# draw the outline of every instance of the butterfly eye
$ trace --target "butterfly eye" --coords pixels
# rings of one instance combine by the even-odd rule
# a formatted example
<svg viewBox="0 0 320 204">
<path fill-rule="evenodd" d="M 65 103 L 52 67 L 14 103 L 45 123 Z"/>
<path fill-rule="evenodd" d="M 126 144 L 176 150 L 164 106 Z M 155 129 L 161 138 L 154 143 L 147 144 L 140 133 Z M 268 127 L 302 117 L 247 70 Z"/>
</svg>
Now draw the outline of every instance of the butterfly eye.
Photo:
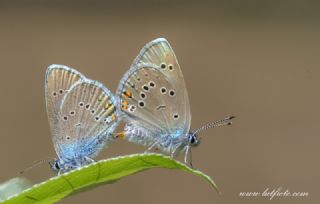
<svg viewBox="0 0 320 204">
<path fill-rule="evenodd" d="M 165 87 L 161 87 L 160 90 L 160 91 L 162 94 L 166 94 L 167 90 Z"/>
<path fill-rule="evenodd" d="M 100 117 L 99 118 L 98 116 L 94 118 L 96 119 L 94 120 L 99 121 Z"/>
<path fill-rule="evenodd" d="M 174 90 L 170 90 L 169 93 L 169 95 L 173 97 L 175 95 L 175 91 Z"/>
<path fill-rule="evenodd" d="M 93 110 L 92 108 L 91 113 L 94 114 L 95 112 L 94 108 Z"/>
<path fill-rule="evenodd" d="M 70 136 L 66 136 L 66 139 L 69 140 L 70 140 Z"/>
<path fill-rule="evenodd" d="M 88 109 L 90 108 L 90 104 L 88 104 L 85 106 L 87 110 Z"/>
<path fill-rule="evenodd" d="M 68 119 L 67 115 L 66 117 L 65 115 L 63 118 L 64 121 L 67 121 Z"/>
<path fill-rule="evenodd" d="M 173 69 L 173 65 L 171 63 L 168 67 L 171 72 Z"/>
<path fill-rule="evenodd" d="M 55 92 L 52 93 L 53 96 L 57 96 L 57 93 Z"/>
<path fill-rule="evenodd" d="M 84 104 L 85 103 L 81 102 L 79 104 L 80 107 L 84 106 Z"/>
<path fill-rule="evenodd" d="M 191 137 L 190 142 L 192 144 L 196 143 L 195 142 L 195 138 L 193 137 Z"/>
<path fill-rule="evenodd" d="M 59 93 L 62 94 L 63 92 L 62 88 L 61 90 L 60 88 Z"/>
<path fill-rule="evenodd" d="M 166 64 L 165 63 L 161 63 L 160 67 L 163 69 L 167 68 L 166 67 Z"/>
<path fill-rule="evenodd" d="M 70 111 L 70 115 L 72 116 L 76 114 L 75 113 L 74 111 Z"/>
<path fill-rule="evenodd" d="M 58 165 L 58 161 L 57 163 L 56 161 L 54 165 L 57 170 L 61 169 L 60 168 L 59 163 Z"/>
<path fill-rule="evenodd" d="M 179 113 L 178 115 L 177 113 L 173 115 L 174 120 L 177 120 L 179 117 Z"/>
</svg>

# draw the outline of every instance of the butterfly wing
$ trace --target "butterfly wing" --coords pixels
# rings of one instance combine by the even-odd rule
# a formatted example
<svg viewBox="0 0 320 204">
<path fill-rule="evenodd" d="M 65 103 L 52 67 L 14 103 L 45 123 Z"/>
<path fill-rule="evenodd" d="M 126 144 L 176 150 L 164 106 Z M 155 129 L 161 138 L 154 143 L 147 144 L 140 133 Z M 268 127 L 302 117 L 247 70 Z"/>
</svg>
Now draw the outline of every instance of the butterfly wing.
<svg viewBox="0 0 320 204">
<path fill-rule="evenodd" d="M 53 113 L 54 123 L 51 125 L 53 130 L 53 140 L 58 156 L 64 160 L 86 157 L 90 157 L 91 158 L 97 155 L 100 150 L 107 144 L 113 140 L 111 134 L 116 127 L 118 119 L 118 113 L 116 107 L 116 101 L 114 97 L 107 88 L 106 88 L 99 82 L 88 79 L 81 75 L 80 80 L 76 81 L 67 91 L 67 92 L 55 106 L 56 110 Z M 48 106 L 48 112 L 52 110 Z"/>
<path fill-rule="evenodd" d="M 59 135 L 57 140 L 63 155 L 67 158 L 89 157 L 93 159 L 105 145 L 110 143 L 113 139 L 112 133 L 115 129 L 117 124 L 118 118 L 117 108 L 115 99 L 111 92 L 100 83 L 96 81 L 88 80 L 84 80 L 83 82 L 76 84 L 64 98 L 61 106 L 60 117 L 60 132 L 64 133 Z"/>
<path fill-rule="evenodd" d="M 51 132 L 55 149 L 59 156 L 60 150 L 57 144 L 58 144 L 57 139 L 60 134 L 59 124 L 60 120 L 59 114 L 62 101 L 63 97 L 68 93 L 70 88 L 76 84 L 84 80 L 86 78 L 81 73 L 75 70 L 64 65 L 53 64 L 49 66 L 46 72 L 45 83 L 45 93 L 47 113 Z"/>
<path fill-rule="evenodd" d="M 134 61 L 132 65 L 143 64 L 150 64 L 158 66 L 158 69 L 177 90 L 180 90 L 180 93 L 178 97 L 180 101 L 184 101 L 183 102 L 182 108 L 185 109 L 180 111 L 185 113 L 181 115 L 184 120 L 183 125 L 188 132 L 190 128 L 191 118 L 189 100 L 184 78 L 179 64 L 174 52 L 171 46 L 168 41 L 164 38 L 158 38 L 146 44 Z"/>
<path fill-rule="evenodd" d="M 191 118 L 190 113 L 189 100 L 183 76 L 180 67 L 173 51 L 170 45 L 165 39 L 161 38 L 148 43 L 141 51 L 135 60 L 132 66 L 122 79 L 118 88 L 117 93 L 119 99 L 119 103 L 122 107 L 121 111 L 124 113 L 129 123 L 133 124 L 138 127 L 143 127 L 152 133 L 152 135 L 165 134 L 169 134 L 179 136 L 185 134 L 189 131 Z"/>
</svg>

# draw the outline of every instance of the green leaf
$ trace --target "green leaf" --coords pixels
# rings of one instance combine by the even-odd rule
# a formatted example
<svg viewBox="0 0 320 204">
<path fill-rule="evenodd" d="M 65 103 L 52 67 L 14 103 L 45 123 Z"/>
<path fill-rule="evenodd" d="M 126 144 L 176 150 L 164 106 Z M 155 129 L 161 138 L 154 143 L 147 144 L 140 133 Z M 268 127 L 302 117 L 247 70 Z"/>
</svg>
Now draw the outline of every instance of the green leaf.
<svg viewBox="0 0 320 204">
<path fill-rule="evenodd" d="M 29 204 L 30 203 L 53 203 L 58 201 L 77 192 L 84 191 L 102 184 L 112 183 L 124 177 L 152 168 L 158 168 L 177 169 L 194 174 L 204 179 L 218 192 L 219 191 L 215 183 L 210 177 L 199 171 L 192 169 L 185 165 L 166 156 L 159 154 L 132 154 L 134 155 L 122 156 L 100 161 L 89 165 L 52 178 L 42 183 L 36 185 L 3 202 L 6 204 L 17 203 Z"/>
<path fill-rule="evenodd" d="M 26 189 L 30 188 L 32 185 L 30 181 L 24 178 L 18 177 L 10 179 L 10 180 L 0 184 L 0 202 L 7 199 L 13 195 L 17 194 L 21 192 Z"/>
</svg>

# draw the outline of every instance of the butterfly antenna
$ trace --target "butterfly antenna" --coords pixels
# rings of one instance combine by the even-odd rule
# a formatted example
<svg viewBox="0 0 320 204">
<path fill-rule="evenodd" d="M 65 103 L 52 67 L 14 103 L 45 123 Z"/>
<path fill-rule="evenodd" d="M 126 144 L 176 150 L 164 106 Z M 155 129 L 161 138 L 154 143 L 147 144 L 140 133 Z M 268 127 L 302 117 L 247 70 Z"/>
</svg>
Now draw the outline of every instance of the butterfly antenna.
<svg viewBox="0 0 320 204">
<path fill-rule="evenodd" d="M 222 127 L 220 126 L 231 125 L 232 123 L 232 121 L 230 121 L 236 117 L 234 116 L 230 116 L 225 118 L 224 119 L 212 122 L 209 123 L 201 127 L 194 132 L 194 135 L 198 133 L 208 129 L 211 128 Z"/>
<path fill-rule="evenodd" d="M 53 160 L 51 158 L 49 159 L 39 160 L 34 162 L 33 164 L 19 172 L 19 174 L 23 174 L 28 171 L 35 167 L 40 165 L 44 163 L 49 163 Z"/>
</svg>

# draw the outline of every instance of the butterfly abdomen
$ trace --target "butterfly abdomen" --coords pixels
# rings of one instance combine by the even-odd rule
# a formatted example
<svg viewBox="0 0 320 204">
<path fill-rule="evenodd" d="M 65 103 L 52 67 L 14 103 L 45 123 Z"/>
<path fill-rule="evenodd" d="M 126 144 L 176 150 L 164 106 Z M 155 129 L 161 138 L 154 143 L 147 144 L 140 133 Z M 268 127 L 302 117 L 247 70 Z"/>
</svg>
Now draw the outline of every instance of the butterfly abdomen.
<svg viewBox="0 0 320 204">
<path fill-rule="evenodd" d="M 125 139 L 131 142 L 142 145 L 148 146 L 152 144 L 152 140 L 150 140 L 150 136 L 149 131 L 144 128 L 136 126 L 132 124 L 127 124 L 124 129 L 125 133 L 124 135 Z"/>
<path fill-rule="evenodd" d="M 164 153 L 169 154 L 173 151 L 176 151 L 177 149 L 181 149 L 185 146 L 185 142 L 184 137 L 177 137 L 176 134 L 181 134 L 181 132 L 180 131 L 173 133 L 175 134 L 160 133 L 156 133 L 153 131 L 149 131 L 149 129 L 134 125 L 135 124 L 127 124 L 124 129 L 125 131 L 124 138 L 129 141 L 138 144 L 143 145 L 148 147 L 152 146 L 156 141 L 156 146 L 160 151 Z M 157 137 L 157 140 L 153 139 Z"/>
</svg>

